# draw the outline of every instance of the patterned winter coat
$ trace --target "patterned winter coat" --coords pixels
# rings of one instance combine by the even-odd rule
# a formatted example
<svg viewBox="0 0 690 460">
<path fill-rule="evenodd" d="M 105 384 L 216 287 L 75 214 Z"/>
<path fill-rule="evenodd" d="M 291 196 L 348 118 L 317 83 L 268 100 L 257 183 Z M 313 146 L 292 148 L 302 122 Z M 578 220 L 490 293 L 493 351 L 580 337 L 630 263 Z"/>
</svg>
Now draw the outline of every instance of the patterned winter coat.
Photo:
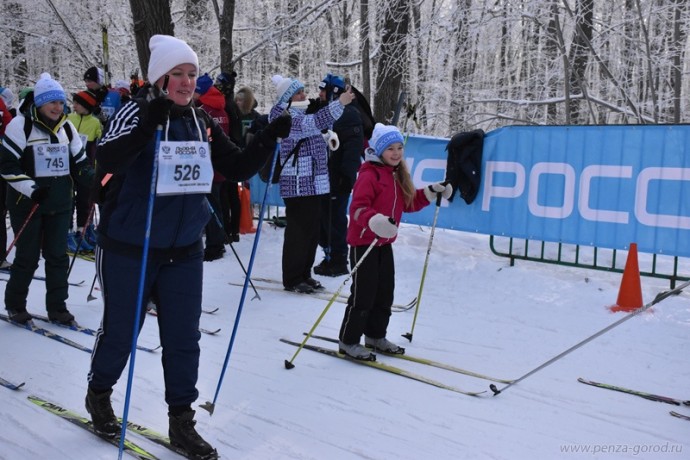
<svg viewBox="0 0 690 460">
<path fill-rule="evenodd" d="M 367 155 L 367 161 L 361 165 L 353 190 L 349 214 L 350 218 L 347 233 L 347 243 L 352 246 L 368 246 L 376 238 L 376 234 L 369 228 L 369 221 L 374 215 L 379 213 L 394 219 L 399 226 L 403 212 L 413 212 L 418 211 L 430 204 L 422 189 L 417 190 L 411 206 L 406 206 L 401 186 L 394 179 L 396 168 L 384 164 L 377 160 L 373 161 Z M 396 237 L 387 239 L 382 237 L 378 240 L 377 246 L 394 243 Z"/>
<path fill-rule="evenodd" d="M 328 152 L 327 145 L 320 131 L 326 129 L 331 129 L 335 121 L 342 115 L 344 107 L 339 101 L 335 100 L 315 113 L 307 116 L 302 109 L 291 107 L 292 124 L 290 136 L 281 142 L 280 160 L 281 164 L 285 163 L 280 178 L 280 194 L 282 198 L 290 198 L 328 194 L 330 190 L 328 164 Z M 286 106 L 279 104 L 272 108 L 269 117 L 269 122 L 281 115 Z M 305 138 L 298 150 L 286 163 L 286 160 L 299 140 Z"/>
</svg>

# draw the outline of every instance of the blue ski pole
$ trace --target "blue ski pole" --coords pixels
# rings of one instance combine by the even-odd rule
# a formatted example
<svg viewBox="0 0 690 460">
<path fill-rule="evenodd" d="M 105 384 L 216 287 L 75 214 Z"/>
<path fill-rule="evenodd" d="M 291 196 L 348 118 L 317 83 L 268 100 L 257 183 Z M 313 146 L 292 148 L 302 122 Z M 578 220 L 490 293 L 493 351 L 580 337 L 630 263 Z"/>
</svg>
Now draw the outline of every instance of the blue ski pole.
<svg viewBox="0 0 690 460">
<path fill-rule="evenodd" d="M 135 363 L 137 340 L 140 326 L 143 297 L 148 260 L 148 254 L 150 239 L 153 212 L 156 190 L 156 185 L 158 169 L 158 156 L 162 134 L 163 126 L 159 124 L 156 129 L 155 146 L 152 171 L 144 240 L 142 251 L 142 260 L 135 316 L 132 333 L 133 335 L 130 352 L 130 360 L 122 420 L 118 460 L 122 459 L 127 428 L 128 412 L 130 401 Z M 167 89 L 169 77 L 170 76 L 166 75 L 161 93 L 164 98 L 167 94 Z"/>
<path fill-rule="evenodd" d="M 212 416 L 215 406 L 228 364 L 230 355 L 233 347 L 247 291 L 260 237 L 262 227 L 264 212 L 269 190 L 272 184 L 270 178 L 266 186 L 260 209 L 259 220 L 247 269 L 244 284 L 231 336 L 219 379 L 213 400 L 200 405 L 200 407 L 208 411 Z M 269 178 L 273 177 L 277 161 L 279 161 L 280 145 L 280 140 L 278 138 L 273 156 Z M 286 110 L 289 110 L 290 104 Z"/>
</svg>

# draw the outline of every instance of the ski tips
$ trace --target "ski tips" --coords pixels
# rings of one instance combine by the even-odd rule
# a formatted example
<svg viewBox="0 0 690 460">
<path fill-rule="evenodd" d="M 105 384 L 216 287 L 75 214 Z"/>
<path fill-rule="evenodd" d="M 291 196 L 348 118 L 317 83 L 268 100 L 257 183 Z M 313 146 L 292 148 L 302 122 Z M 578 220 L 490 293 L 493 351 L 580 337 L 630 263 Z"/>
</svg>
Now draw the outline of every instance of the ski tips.
<svg viewBox="0 0 690 460">
<path fill-rule="evenodd" d="M 400 335 L 405 338 L 410 342 L 412 342 L 412 334 L 410 333 L 407 333 Z"/>
<path fill-rule="evenodd" d="M 490 384 L 489 387 L 492 392 L 493 392 L 494 396 L 495 396 L 501 393 L 501 390 L 498 390 L 498 389 L 495 384 Z"/>
<path fill-rule="evenodd" d="M 216 405 L 209 401 L 205 402 L 207 403 L 201 404 L 198 406 L 203 409 L 208 411 L 211 414 L 209 415 L 213 415 L 215 407 L 215 406 Z"/>
<path fill-rule="evenodd" d="M 290 362 L 291 361 L 285 360 L 284 362 L 285 368 L 289 370 L 294 368 L 296 366 Z"/>
</svg>

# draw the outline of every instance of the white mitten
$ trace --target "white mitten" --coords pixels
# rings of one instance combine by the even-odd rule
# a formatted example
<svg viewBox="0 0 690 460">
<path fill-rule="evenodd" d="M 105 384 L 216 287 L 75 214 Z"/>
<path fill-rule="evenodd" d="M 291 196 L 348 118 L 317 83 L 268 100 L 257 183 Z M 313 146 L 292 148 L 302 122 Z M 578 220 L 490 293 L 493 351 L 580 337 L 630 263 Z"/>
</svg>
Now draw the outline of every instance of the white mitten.
<svg viewBox="0 0 690 460">
<path fill-rule="evenodd" d="M 451 185 L 440 182 L 429 185 L 424 191 L 425 195 L 429 202 L 434 202 L 436 199 L 438 193 L 442 193 L 441 194 L 443 198 L 448 199 L 452 195 L 453 189 Z"/>
<path fill-rule="evenodd" d="M 379 213 L 370 218 L 368 225 L 373 232 L 378 236 L 382 238 L 392 238 L 396 236 L 398 227 L 388 219 L 390 218 Z"/>
</svg>

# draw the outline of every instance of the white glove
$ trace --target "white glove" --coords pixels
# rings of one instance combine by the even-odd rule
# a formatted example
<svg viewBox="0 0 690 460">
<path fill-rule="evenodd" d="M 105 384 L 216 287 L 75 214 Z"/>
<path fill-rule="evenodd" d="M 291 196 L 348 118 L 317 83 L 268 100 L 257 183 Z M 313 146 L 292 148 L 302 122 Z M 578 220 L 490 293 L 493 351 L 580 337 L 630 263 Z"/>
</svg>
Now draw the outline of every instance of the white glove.
<svg viewBox="0 0 690 460">
<path fill-rule="evenodd" d="M 390 218 L 379 213 L 370 218 L 368 225 L 373 232 L 379 237 L 384 238 L 392 238 L 396 236 L 398 227 L 388 219 Z"/>
<path fill-rule="evenodd" d="M 327 130 L 326 133 L 323 133 L 323 137 L 328 146 L 328 148 L 332 151 L 336 151 L 339 147 L 340 146 L 339 139 L 338 135 L 333 131 L 331 130 Z"/>
<path fill-rule="evenodd" d="M 424 193 L 429 202 L 431 203 L 435 201 L 438 193 L 441 193 L 442 197 L 446 199 L 450 198 L 453 192 L 453 188 L 450 184 L 446 184 L 439 182 L 430 185 L 424 189 Z"/>
</svg>

